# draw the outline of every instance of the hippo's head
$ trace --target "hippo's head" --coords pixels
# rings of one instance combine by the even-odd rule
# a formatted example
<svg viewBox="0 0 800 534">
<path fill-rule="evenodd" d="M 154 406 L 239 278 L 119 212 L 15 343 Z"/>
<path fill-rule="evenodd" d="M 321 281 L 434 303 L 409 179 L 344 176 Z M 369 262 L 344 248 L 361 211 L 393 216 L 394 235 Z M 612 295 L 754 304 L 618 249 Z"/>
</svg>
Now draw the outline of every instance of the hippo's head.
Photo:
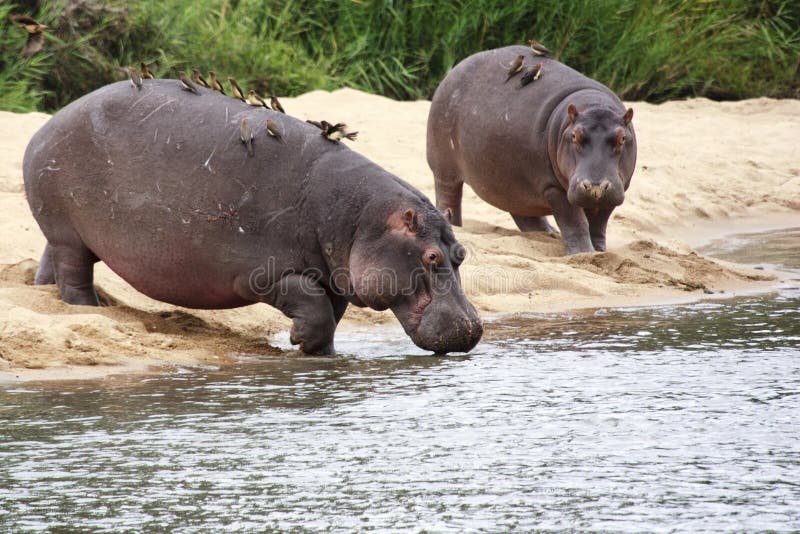
<svg viewBox="0 0 800 534">
<path fill-rule="evenodd" d="M 349 268 L 352 297 L 350 302 L 378 310 L 391 309 L 415 344 L 420 347 L 437 353 L 464 352 L 471 350 L 481 338 L 483 329 L 481 321 L 475 309 L 467 299 L 461 287 L 459 267 L 465 256 L 465 249 L 457 242 L 450 226 L 433 206 L 423 203 L 412 202 L 405 205 L 380 209 L 379 220 L 386 222 L 380 226 L 359 224 L 350 253 Z"/>
<path fill-rule="evenodd" d="M 575 206 L 591 209 L 609 209 L 621 204 L 635 164 L 636 148 L 631 122 L 634 111 L 629 108 L 624 114 L 604 107 L 589 108 L 579 112 L 575 104 L 568 104 L 566 126 L 562 131 L 557 150 L 557 165 L 560 176 L 568 180 L 568 184 L 564 184 L 569 202 Z"/>
</svg>

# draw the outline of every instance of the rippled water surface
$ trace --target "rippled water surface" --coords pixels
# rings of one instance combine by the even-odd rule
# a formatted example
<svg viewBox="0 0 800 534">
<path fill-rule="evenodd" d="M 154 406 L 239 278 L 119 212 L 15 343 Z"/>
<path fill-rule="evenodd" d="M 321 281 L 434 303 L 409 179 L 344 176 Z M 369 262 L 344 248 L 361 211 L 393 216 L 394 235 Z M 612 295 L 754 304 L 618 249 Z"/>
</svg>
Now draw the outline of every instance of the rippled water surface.
<svg viewBox="0 0 800 534">
<path fill-rule="evenodd" d="M 527 531 L 538 528 L 655 531 L 800 529 L 800 290 L 789 285 L 777 294 L 689 305 L 526 317 L 491 325 L 484 342 L 469 356 L 425 357 L 396 330 L 341 333 L 337 341 L 345 356 L 329 359 L 276 358 L 248 361 L 229 369 L 190 370 L 159 377 L 0 386 L 0 527 L 6 532 L 77 526 L 87 530 L 256 531 L 274 529 L 420 531 Z M 770 257 L 769 263 L 800 266 L 786 254 Z"/>
</svg>

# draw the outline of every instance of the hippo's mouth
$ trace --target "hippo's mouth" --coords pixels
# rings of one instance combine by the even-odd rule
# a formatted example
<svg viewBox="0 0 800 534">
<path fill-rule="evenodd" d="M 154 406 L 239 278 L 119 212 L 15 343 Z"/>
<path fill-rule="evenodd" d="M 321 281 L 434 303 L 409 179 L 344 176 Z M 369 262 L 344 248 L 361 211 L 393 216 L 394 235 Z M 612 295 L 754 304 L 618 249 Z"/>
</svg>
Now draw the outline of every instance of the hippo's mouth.
<svg viewBox="0 0 800 534">
<path fill-rule="evenodd" d="M 570 180 L 567 194 L 567 198 L 571 205 L 582 208 L 597 209 L 606 209 L 613 208 L 622 204 L 624 200 L 624 190 L 620 179 L 604 179 L 597 182 L 576 176 L 572 176 Z"/>
<path fill-rule="evenodd" d="M 439 354 L 445 354 L 451 352 L 468 352 L 475 346 L 482 336 L 483 329 L 481 321 L 474 309 L 462 295 L 437 295 L 435 299 L 427 285 L 400 305 L 391 308 L 414 343 L 418 347 Z"/>
<path fill-rule="evenodd" d="M 405 306 L 401 305 L 393 308 L 393 311 L 400 321 L 403 326 L 406 333 L 416 342 L 416 336 L 423 319 L 424 314 L 428 307 L 432 303 L 432 298 L 427 287 L 423 287 L 419 292 L 412 296 L 410 302 Z"/>
</svg>

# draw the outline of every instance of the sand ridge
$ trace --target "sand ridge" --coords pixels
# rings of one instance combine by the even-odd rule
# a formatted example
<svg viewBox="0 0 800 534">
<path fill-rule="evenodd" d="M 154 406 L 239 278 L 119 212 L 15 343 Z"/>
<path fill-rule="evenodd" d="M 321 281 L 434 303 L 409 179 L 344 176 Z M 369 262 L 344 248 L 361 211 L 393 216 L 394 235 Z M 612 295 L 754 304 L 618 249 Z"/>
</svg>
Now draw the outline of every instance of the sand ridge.
<svg viewBox="0 0 800 534">
<path fill-rule="evenodd" d="M 461 275 L 468 296 L 483 314 L 560 311 L 568 309 L 650 303 L 751 289 L 769 284 L 776 275 L 705 258 L 686 245 L 721 233 L 742 221 L 770 221 L 771 226 L 800 226 L 800 148 L 795 138 L 800 119 L 800 101 L 761 99 L 724 103 L 697 99 L 661 104 L 631 103 L 639 147 L 636 171 L 624 204 L 615 212 L 609 224 L 609 252 L 564 257 L 560 239 L 547 234 L 517 232 L 510 216 L 483 202 L 465 187 L 464 226 L 455 232 L 469 253 Z M 269 336 L 290 326 L 289 320 L 265 304 L 220 311 L 188 310 L 153 301 L 133 289 L 102 264 L 97 264 L 95 278 L 104 308 L 69 306 L 59 300 L 55 286 L 32 286 L 33 274 L 45 242 L 23 196 L 21 164 L 29 137 L 49 118 L 45 113 L 17 114 L 0 112 L 0 374 L 7 376 L 34 376 L 32 369 L 62 371 L 62 375 L 97 375 L 98 367 L 113 372 L 159 366 L 224 363 L 242 354 L 273 355 L 279 352 L 269 345 Z M 351 147 L 420 189 L 433 200 L 433 179 L 425 159 L 425 135 L 429 101 L 401 102 L 344 88 L 333 92 L 314 91 L 296 98 L 281 99 L 287 112 L 299 118 L 346 122 L 360 134 Z M 348 325 L 395 322 L 391 313 L 349 308 L 339 335 Z"/>
</svg>

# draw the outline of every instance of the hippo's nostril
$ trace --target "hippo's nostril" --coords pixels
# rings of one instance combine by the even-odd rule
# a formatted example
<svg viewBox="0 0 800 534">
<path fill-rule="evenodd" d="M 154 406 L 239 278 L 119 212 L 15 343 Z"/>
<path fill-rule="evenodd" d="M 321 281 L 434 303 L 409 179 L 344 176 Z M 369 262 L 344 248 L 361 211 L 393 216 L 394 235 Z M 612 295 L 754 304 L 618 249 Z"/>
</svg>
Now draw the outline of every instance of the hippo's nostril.
<svg viewBox="0 0 800 534">
<path fill-rule="evenodd" d="M 609 180 L 603 180 L 600 185 L 601 192 L 604 192 L 608 190 L 611 184 Z"/>
<path fill-rule="evenodd" d="M 591 183 L 587 180 L 582 180 L 579 184 L 582 189 L 586 192 L 588 192 L 591 188 Z"/>
</svg>

